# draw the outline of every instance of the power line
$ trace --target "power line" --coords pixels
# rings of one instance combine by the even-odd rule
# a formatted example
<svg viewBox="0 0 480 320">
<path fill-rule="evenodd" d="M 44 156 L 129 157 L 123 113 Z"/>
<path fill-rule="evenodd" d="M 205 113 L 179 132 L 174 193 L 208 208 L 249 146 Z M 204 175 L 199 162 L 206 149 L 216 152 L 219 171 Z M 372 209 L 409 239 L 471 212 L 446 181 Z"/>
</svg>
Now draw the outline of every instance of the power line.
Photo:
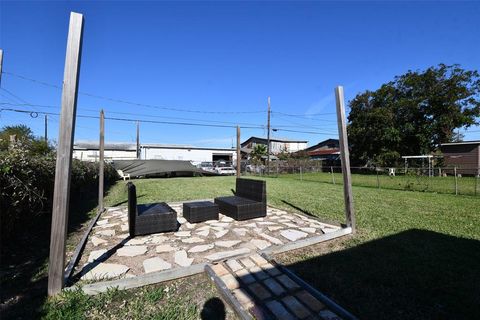
<svg viewBox="0 0 480 320">
<path fill-rule="evenodd" d="M 206 124 L 186 122 L 157 121 L 153 120 L 146 120 L 129 118 L 109 117 L 105 117 L 105 120 L 132 122 L 148 123 L 157 124 L 176 125 L 193 126 L 206 127 L 229 128 L 236 128 L 236 126 L 230 125 L 224 125 Z M 0 113 L 3 111 L 15 112 L 19 113 L 28 114 L 33 118 L 37 118 L 40 114 L 49 115 L 59 116 L 61 114 L 57 113 L 40 111 L 27 110 L 23 110 L 8 108 L 0 108 Z M 282 131 L 300 133 L 310 134 L 331 135 L 331 133 L 327 133 L 308 131 L 299 131 L 295 130 L 283 129 L 277 127 L 271 130 L 278 131 Z M 245 126 L 241 128 L 250 129 L 256 129 L 263 130 L 265 126 Z M 94 119 L 99 119 L 99 116 L 77 115 L 77 117 L 81 118 Z"/>
<path fill-rule="evenodd" d="M 131 115 L 136 116 L 152 117 L 166 119 L 171 119 L 193 121 L 199 121 L 215 123 L 219 123 L 239 125 L 242 124 L 242 125 L 257 126 L 263 126 L 260 124 L 256 124 L 241 122 L 222 121 L 212 120 L 198 119 L 178 117 L 158 116 L 159 115 L 146 114 L 132 113 L 126 112 L 112 111 L 105 109 L 104 110 L 106 113 L 115 114 Z M 60 109 L 60 106 L 46 105 L 30 104 L 26 103 L 22 104 L 10 103 L 4 102 L 0 102 L 0 104 L 12 106 L 27 107 L 32 106 L 43 108 L 49 108 Z M 78 110 L 90 112 L 95 112 L 97 113 L 101 110 L 79 107 Z"/>
<path fill-rule="evenodd" d="M 174 106 L 156 105 L 134 102 L 126 100 L 115 98 L 108 97 L 90 93 L 80 91 L 79 94 L 90 97 L 104 100 L 112 102 L 127 104 L 137 106 L 159 109 L 178 112 L 198 113 L 207 114 L 246 114 L 265 113 L 265 110 L 251 111 L 211 111 L 197 110 L 182 108 Z M 7 75 L 12 76 L 28 81 L 42 85 L 58 89 L 62 89 L 62 87 L 57 85 L 34 79 L 21 75 L 9 72 L 3 71 L 1 72 Z"/>
<path fill-rule="evenodd" d="M 157 121 L 153 120 L 137 119 L 128 118 L 110 117 L 105 117 L 106 120 L 120 121 L 131 122 L 151 123 L 158 124 L 179 125 L 194 126 L 211 127 L 228 128 L 237 128 L 233 125 L 224 125 L 206 124 L 186 122 Z M 5 111 L 15 112 L 29 114 L 32 118 L 36 118 L 40 114 L 53 115 L 57 116 L 61 115 L 58 113 L 39 111 L 27 110 L 23 110 L 8 108 L 0 108 L 0 112 Z M 99 116 L 77 115 L 77 117 L 82 118 L 95 119 L 99 119 Z M 263 129 L 263 126 L 245 126 L 242 128 L 253 129 Z"/>
</svg>

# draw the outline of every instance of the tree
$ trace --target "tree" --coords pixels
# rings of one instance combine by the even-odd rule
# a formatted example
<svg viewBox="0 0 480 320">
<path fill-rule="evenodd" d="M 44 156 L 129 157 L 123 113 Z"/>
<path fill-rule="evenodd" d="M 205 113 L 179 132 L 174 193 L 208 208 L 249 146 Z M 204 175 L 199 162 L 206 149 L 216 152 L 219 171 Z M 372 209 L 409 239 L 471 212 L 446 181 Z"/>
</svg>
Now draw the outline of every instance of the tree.
<svg viewBox="0 0 480 320">
<path fill-rule="evenodd" d="M 40 138 L 35 137 L 32 130 L 26 125 L 16 125 L 12 126 L 4 126 L 0 131 L 0 151 L 8 150 L 10 143 L 10 136 L 15 135 L 15 146 L 18 148 L 24 149 L 34 154 L 46 154 L 54 150 L 49 144 L 49 143 Z"/>
<path fill-rule="evenodd" d="M 267 155 L 267 150 L 266 145 L 260 144 L 256 144 L 253 149 L 250 155 L 253 160 L 253 162 L 258 164 L 259 163 L 261 162 L 261 157 Z"/>
<path fill-rule="evenodd" d="M 367 91 L 357 95 L 349 104 L 351 109 L 348 119 L 348 136 L 351 147 L 352 162 L 358 164 L 373 163 L 377 165 L 397 165 L 401 155 L 415 155 L 431 153 L 437 148 L 440 143 L 451 142 L 462 137 L 453 131 L 462 127 L 468 128 L 479 123 L 480 109 L 480 77 L 478 71 L 463 70 L 459 65 L 448 66 L 441 63 L 438 67 L 431 67 L 424 71 L 409 71 L 405 74 L 397 77 L 392 81 L 383 85 L 377 91 Z"/>
</svg>

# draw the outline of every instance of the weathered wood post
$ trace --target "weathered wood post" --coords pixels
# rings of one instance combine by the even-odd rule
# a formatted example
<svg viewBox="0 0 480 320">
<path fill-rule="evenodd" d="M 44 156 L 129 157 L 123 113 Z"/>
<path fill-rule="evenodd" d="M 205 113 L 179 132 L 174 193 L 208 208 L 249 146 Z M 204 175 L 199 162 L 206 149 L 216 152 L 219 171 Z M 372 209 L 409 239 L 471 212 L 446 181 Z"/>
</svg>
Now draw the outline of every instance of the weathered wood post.
<svg viewBox="0 0 480 320">
<path fill-rule="evenodd" d="M 0 86 L 1 84 L 2 69 L 3 61 L 3 49 L 0 49 Z"/>
<path fill-rule="evenodd" d="M 71 169 L 75 122 L 77 98 L 78 94 L 78 84 L 81 55 L 81 50 L 83 27 L 83 15 L 78 13 L 71 12 L 69 26 L 63 84 L 62 95 L 62 107 L 60 121 L 55 177 L 53 202 L 48 279 L 48 295 L 52 296 L 60 292 L 64 285 L 64 278 L 66 239 L 68 220 Z"/>
<path fill-rule="evenodd" d="M 241 152 L 240 137 L 241 131 L 240 133 L 240 128 L 241 127 L 237 126 L 237 144 L 236 142 L 237 163 L 236 174 L 239 179 L 241 175 Z"/>
<path fill-rule="evenodd" d="M 347 134 L 344 101 L 344 92 L 342 86 L 337 86 L 335 90 L 336 100 L 336 108 L 339 136 L 343 182 L 344 195 L 346 218 L 347 226 L 352 228 L 352 232 L 355 232 L 355 215 L 353 203 L 353 197 L 351 181 L 350 163 L 349 154 L 348 139 Z"/>
<path fill-rule="evenodd" d="M 455 195 L 458 195 L 458 181 L 457 168 L 455 165 L 454 170 L 454 174 L 455 178 L 454 176 L 455 188 Z"/>
<path fill-rule="evenodd" d="M 100 154 L 99 165 L 99 179 L 98 210 L 102 211 L 104 207 L 103 203 L 104 193 L 104 113 L 103 108 L 100 113 L 100 133 L 99 150 Z"/>
<path fill-rule="evenodd" d="M 136 124 L 136 158 L 139 159 L 141 158 L 140 139 L 139 132 L 139 121 L 137 121 Z M 146 153 L 145 155 L 145 160 L 146 158 Z"/>
</svg>

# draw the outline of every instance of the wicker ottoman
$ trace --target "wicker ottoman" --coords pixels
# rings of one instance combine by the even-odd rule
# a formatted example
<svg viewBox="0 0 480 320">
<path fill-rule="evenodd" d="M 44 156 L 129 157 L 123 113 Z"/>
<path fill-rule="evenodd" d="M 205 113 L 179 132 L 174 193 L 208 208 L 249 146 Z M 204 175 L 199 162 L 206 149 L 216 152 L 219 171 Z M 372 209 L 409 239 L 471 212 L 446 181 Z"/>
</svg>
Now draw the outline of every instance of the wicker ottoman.
<svg viewBox="0 0 480 320">
<path fill-rule="evenodd" d="M 183 217 L 190 223 L 196 223 L 208 220 L 218 220 L 219 216 L 219 209 L 218 205 L 208 201 L 203 201 L 199 202 L 191 202 L 183 204 Z"/>
</svg>

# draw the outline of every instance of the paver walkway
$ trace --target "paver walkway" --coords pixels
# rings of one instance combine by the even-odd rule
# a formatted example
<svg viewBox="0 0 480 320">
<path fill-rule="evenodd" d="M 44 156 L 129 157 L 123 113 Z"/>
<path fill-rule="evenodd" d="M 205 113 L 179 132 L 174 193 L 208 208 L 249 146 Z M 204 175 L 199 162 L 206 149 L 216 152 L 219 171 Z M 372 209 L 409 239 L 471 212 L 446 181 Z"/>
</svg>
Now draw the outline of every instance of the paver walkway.
<svg viewBox="0 0 480 320">
<path fill-rule="evenodd" d="M 227 301 L 235 300 L 234 305 L 237 312 L 244 319 L 252 316 L 257 319 L 315 319 L 332 320 L 341 318 L 329 309 L 321 302 L 292 278 L 266 260 L 257 253 L 250 256 L 237 259 L 232 259 L 207 267 L 207 271 L 214 280 Z"/>
<path fill-rule="evenodd" d="M 127 207 L 108 208 L 100 217 L 89 236 L 84 250 L 75 271 L 84 280 L 104 280 L 110 278 L 120 278 L 133 277 L 147 273 L 188 266 L 200 263 L 209 263 L 239 255 L 247 255 L 267 248 L 274 245 L 282 245 L 336 231 L 341 227 L 318 222 L 318 220 L 302 215 L 268 207 L 266 217 L 242 221 L 236 221 L 229 217 L 219 214 L 219 220 L 211 220 L 200 223 L 192 224 L 187 222 L 182 213 L 182 203 L 168 203 L 176 211 L 180 227 L 178 231 L 137 237 L 130 239 L 128 235 Z"/>
</svg>

